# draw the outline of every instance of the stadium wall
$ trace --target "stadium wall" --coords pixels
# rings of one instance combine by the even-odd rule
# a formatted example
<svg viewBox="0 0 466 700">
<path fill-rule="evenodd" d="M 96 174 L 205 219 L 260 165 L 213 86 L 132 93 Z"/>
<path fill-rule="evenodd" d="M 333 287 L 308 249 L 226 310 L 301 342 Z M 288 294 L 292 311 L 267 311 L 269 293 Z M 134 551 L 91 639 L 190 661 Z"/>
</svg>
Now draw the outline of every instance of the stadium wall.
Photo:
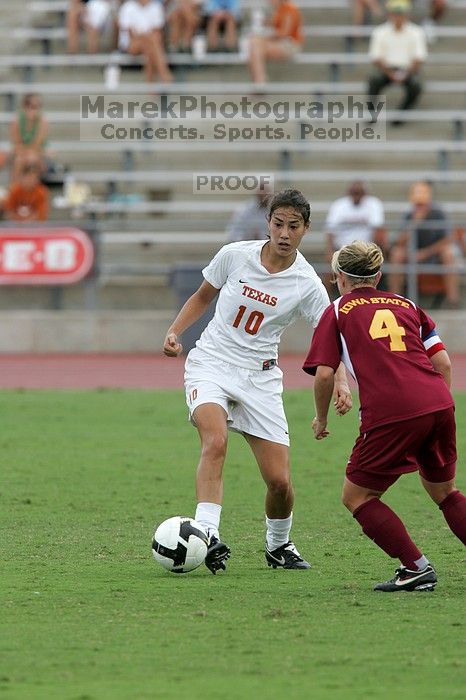
<svg viewBox="0 0 466 700">
<path fill-rule="evenodd" d="M 166 330 L 173 317 L 173 313 L 165 311 L 105 311 L 99 312 L 77 311 L 0 311 L 0 353 L 99 353 L 158 352 L 161 348 Z M 466 311 L 434 311 L 430 313 L 435 320 L 440 334 L 450 352 L 461 353 L 466 352 Z M 306 352 L 309 342 L 309 329 L 306 322 L 300 321 L 284 333 L 280 349 L 283 353 Z"/>
</svg>

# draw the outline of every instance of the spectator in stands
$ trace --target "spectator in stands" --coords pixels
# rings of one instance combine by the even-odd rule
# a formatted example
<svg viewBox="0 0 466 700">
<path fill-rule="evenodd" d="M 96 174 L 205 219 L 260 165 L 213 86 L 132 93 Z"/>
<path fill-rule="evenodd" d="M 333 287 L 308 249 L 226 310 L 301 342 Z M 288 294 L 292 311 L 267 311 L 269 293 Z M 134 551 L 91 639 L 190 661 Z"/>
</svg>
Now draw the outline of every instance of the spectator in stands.
<svg viewBox="0 0 466 700">
<path fill-rule="evenodd" d="M 259 188 L 256 193 L 253 199 L 245 204 L 240 205 L 233 215 L 227 228 L 228 238 L 228 242 L 233 242 L 245 240 L 255 240 L 266 239 L 268 236 L 268 222 L 267 218 L 268 206 L 271 193 L 267 188 Z"/>
<path fill-rule="evenodd" d="M 446 0 L 431 0 L 429 17 L 425 18 L 422 23 L 422 25 L 429 43 L 433 43 L 437 40 L 436 28 L 442 19 L 447 9 L 448 4 Z"/>
<path fill-rule="evenodd" d="M 415 258 L 417 263 L 424 264 L 439 264 L 447 266 L 455 264 L 455 251 L 450 234 L 450 228 L 445 214 L 439 206 L 433 203 L 433 188 L 430 182 L 423 181 L 414 184 L 410 191 L 411 208 L 404 216 L 402 222 L 402 230 L 390 252 L 389 263 L 394 264 L 405 264 L 408 260 L 408 246 L 410 235 L 415 237 L 414 245 L 416 250 Z M 459 284 L 458 275 L 450 272 L 443 276 L 447 306 L 454 308 L 459 308 Z M 399 294 L 403 293 L 404 275 L 392 272 L 389 276 L 389 291 Z"/>
<path fill-rule="evenodd" d="M 167 4 L 169 8 L 173 5 L 170 13 L 168 17 L 169 35 L 169 46 L 171 51 L 176 51 L 184 53 L 189 53 L 191 49 L 192 40 L 200 22 L 200 7 L 202 4 L 202 0 L 175 0 L 172 2 L 169 0 Z"/>
<path fill-rule="evenodd" d="M 238 38 L 238 24 L 240 17 L 240 13 L 239 0 L 206 0 L 204 11 L 207 21 L 207 51 L 217 51 L 219 48 L 219 42 L 220 32 L 223 27 L 225 50 L 234 52 L 237 48 Z"/>
<path fill-rule="evenodd" d="M 249 56 L 249 69 L 254 83 L 262 83 L 267 81 L 266 66 L 267 60 L 289 60 L 301 49 L 304 41 L 302 26 L 302 17 L 297 5 L 287 0 L 270 0 L 274 13 L 269 23 L 270 31 L 264 35 L 252 35 L 250 39 Z"/>
<path fill-rule="evenodd" d="M 347 195 L 336 200 L 331 204 L 326 221 L 327 242 L 326 247 L 326 260 L 331 263 L 334 252 L 356 240 L 361 240 L 365 242 L 375 242 L 385 251 L 387 247 L 387 235 L 384 226 L 384 210 L 381 200 L 368 194 L 366 184 L 360 181 L 354 181 L 348 186 Z M 334 290 L 327 275 L 325 280 L 328 290 Z"/>
<path fill-rule="evenodd" d="M 48 189 L 40 182 L 40 171 L 36 166 L 31 164 L 24 167 L 17 182 L 12 184 L 9 191 L 6 196 L 3 205 L 7 219 L 12 221 L 21 222 L 45 221 L 48 217 L 49 205 L 49 196 Z"/>
<path fill-rule="evenodd" d="M 328 257 L 330 262 L 334 252 L 355 240 L 359 240 L 376 242 L 384 250 L 386 246 L 386 233 L 384 227 L 384 212 L 381 200 L 368 194 L 365 183 L 358 181 L 353 181 L 348 188 L 347 195 L 336 200 L 331 204 L 326 222 Z"/>
<path fill-rule="evenodd" d="M 382 9 L 378 0 L 353 0 L 352 9 L 353 25 L 365 25 L 367 15 L 376 19 L 380 18 L 382 14 Z"/>
<path fill-rule="evenodd" d="M 147 82 L 153 82 L 156 72 L 161 82 L 171 82 L 173 78 L 167 63 L 163 42 L 164 12 L 162 3 L 151 0 L 126 0 L 120 8 L 118 17 L 119 29 L 119 47 L 121 51 L 136 55 L 143 55 L 145 62 L 145 74 Z"/>
<path fill-rule="evenodd" d="M 94 53 L 98 52 L 99 38 L 111 13 L 111 3 L 107 0 L 69 0 L 69 7 L 67 17 L 68 43 L 68 51 L 71 53 L 77 53 L 79 46 L 79 38 L 81 25 L 85 28 L 87 36 L 88 53 Z"/>
<path fill-rule="evenodd" d="M 42 113 L 42 105 L 40 95 L 30 92 L 23 97 L 21 108 L 11 124 L 10 133 L 13 151 L 13 155 L 11 179 L 14 183 L 25 166 L 29 164 L 34 164 L 41 170 L 45 168 L 44 157 L 47 146 L 48 124 Z"/>
<path fill-rule="evenodd" d="M 398 109 L 405 110 L 413 107 L 421 94 L 422 88 L 418 74 L 419 70 L 427 55 L 425 35 L 420 27 L 408 20 L 407 16 L 411 6 L 409 0 L 388 0 L 386 7 L 389 14 L 388 21 L 374 29 L 370 42 L 369 55 L 376 67 L 377 73 L 370 77 L 368 87 L 368 93 L 370 97 L 376 96 L 387 86 L 391 84 L 403 85 L 405 92 L 405 96 Z M 396 120 L 392 125 L 397 126 L 402 124 L 401 120 Z M 369 102 L 369 109 L 372 110 L 372 102 Z"/>
</svg>

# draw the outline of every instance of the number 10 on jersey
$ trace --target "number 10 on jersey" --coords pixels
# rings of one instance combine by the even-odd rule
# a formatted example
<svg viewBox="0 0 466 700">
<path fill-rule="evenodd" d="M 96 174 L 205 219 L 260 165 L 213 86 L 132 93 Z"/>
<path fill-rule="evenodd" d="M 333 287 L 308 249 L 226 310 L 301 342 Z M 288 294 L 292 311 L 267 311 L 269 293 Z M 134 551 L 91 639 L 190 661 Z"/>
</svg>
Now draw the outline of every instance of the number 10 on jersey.
<svg viewBox="0 0 466 700">
<path fill-rule="evenodd" d="M 246 320 L 244 324 L 244 329 L 248 334 L 252 335 L 256 335 L 264 319 L 264 314 L 256 310 L 250 313 Z M 238 310 L 236 317 L 233 323 L 233 328 L 238 328 L 243 320 L 243 317 L 248 307 L 241 305 Z"/>
</svg>

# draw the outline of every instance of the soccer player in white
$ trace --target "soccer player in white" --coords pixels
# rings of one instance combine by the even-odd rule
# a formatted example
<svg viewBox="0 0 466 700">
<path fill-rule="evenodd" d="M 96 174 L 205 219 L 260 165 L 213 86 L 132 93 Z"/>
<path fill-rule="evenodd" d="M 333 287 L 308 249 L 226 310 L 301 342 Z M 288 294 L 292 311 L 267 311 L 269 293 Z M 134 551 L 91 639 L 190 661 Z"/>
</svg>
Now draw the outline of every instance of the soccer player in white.
<svg viewBox="0 0 466 700">
<path fill-rule="evenodd" d="M 311 568 L 290 540 L 294 494 L 290 477 L 288 428 L 282 401 L 282 373 L 277 363 L 279 340 L 285 328 L 302 315 L 315 327 L 329 301 L 325 288 L 315 271 L 297 249 L 309 227 L 310 206 L 298 190 L 286 190 L 273 196 L 268 213 L 269 241 L 238 241 L 223 247 L 203 271 L 204 280 L 199 288 L 187 301 L 168 330 L 164 344 L 164 354 L 172 358 L 183 352 L 178 336 L 200 318 L 218 294 L 215 315 L 187 357 L 185 369 L 186 397 L 191 419 L 201 436 L 201 454 L 196 478 L 197 504 L 195 518 L 208 531 L 209 543 L 206 564 L 213 573 L 224 568 L 230 553 L 229 547 L 220 541 L 219 528 L 223 496 L 223 467 L 226 455 L 228 429 L 242 433 L 252 449 L 267 488 L 265 503 L 267 532 L 265 557 L 270 566 L 291 569 Z M 351 407 L 351 398 L 343 365 L 335 377 L 334 405 L 339 414 L 346 413 Z"/>
</svg>

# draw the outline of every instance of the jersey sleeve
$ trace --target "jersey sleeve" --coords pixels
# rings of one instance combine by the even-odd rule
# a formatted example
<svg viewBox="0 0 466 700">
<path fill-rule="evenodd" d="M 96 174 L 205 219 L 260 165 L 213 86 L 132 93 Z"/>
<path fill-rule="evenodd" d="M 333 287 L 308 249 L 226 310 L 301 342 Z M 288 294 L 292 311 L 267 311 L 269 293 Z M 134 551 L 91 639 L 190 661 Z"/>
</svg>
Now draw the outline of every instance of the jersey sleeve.
<svg viewBox="0 0 466 700">
<path fill-rule="evenodd" d="M 217 289 L 221 289 L 227 280 L 232 268 L 234 254 L 230 246 L 227 245 L 221 248 L 210 262 L 202 271 L 204 279 Z"/>
<path fill-rule="evenodd" d="M 303 366 L 303 370 L 308 374 L 315 375 L 318 366 L 327 366 L 332 368 L 336 371 L 340 364 L 342 352 L 342 345 L 335 312 L 333 304 L 326 309 L 319 322 L 314 332 L 309 351 Z"/>
<path fill-rule="evenodd" d="M 301 307 L 300 309 L 301 315 L 309 321 L 313 327 L 316 327 L 319 320 L 330 303 L 329 297 L 326 289 L 319 277 L 316 274 L 315 277 L 307 278 L 301 281 Z"/>
<path fill-rule="evenodd" d="M 421 325 L 420 330 L 421 338 L 428 357 L 432 356 L 438 352 L 445 349 L 445 347 L 436 329 L 434 321 L 421 309 L 419 309 Z"/>
</svg>

